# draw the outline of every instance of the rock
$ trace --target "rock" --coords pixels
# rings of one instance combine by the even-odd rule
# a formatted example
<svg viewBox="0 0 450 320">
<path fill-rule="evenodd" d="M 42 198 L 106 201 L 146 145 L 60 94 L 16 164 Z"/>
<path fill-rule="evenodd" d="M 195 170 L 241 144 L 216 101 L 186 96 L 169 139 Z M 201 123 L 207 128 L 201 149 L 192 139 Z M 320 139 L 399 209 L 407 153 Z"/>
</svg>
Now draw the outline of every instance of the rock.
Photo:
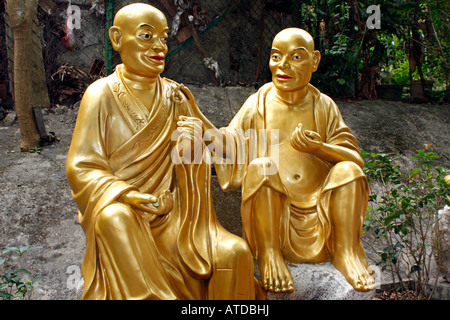
<svg viewBox="0 0 450 320">
<path fill-rule="evenodd" d="M 44 292 L 35 292 L 31 299 L 62 300 L 79 300 L 81 282 L 79 270 L 85 253 L 85 236 L 77 220 L 77 206 L 70 193 L 70 188 L 65 177 L 65 162 L 78 109 L 78 103 L 59 115 L 52 112 L 43 113 L 48 131 L 56 133 L 60 142 L 44 147 L 40 155 L 19 152 L 20 132 L 15 112 L 5 109 L 13 123 L 0 122 L 0 158 L 0 250 L 11 246 L 34 245 L 43 247 L 23 256 L 21 267 L 31 271 L 38 276 L 46 276 L 36 283 Z M 450 106 L 411 105 L 400 102 L 368 101 L 345 102 L 337 101 L 344 118 L 358 139 L 361 150 L 372 152 L 404 152 L 404 161 L 425 143 L 433 142 L 432 150 L 441 156 L 439 167 L 449 168 L 450 151 L 448 147 Z M 273 299 L 370 299 L 371 293 L 361 293 L 353 291 L 342 275 L 329 264 L 319 265 L 299 265 L 291 267 L 296 283 L 296 292 L 290 295 L 268 296 Z M 189 85 L 202 111 L 217 127 L 228 124 L 249 95 L 254 92 L 253 88 L 230 87 L 222 88 Z M 240 190 L 224 193 L 218 185 L 217 177 L 213 176 L 212 183 L 213 200 L 219 220 L 227 230 L 242 237 L 242 229 L 240 217 Z M 384 248 L 366 234 L 362 236 L 375 247 L 365 249 L 370 263 L 374 263 L 380 259 L 376 251 Z M 444 300 L 444 292 L 438 287 L 435 292 Z M 390 280 L 390 274 L 381 275 L 380 279 Z M 335 289 L 334 297 L 330 294 L 332 283 Z M 311 279 L 323 277 L 314 284 Z"/>
<path fill-rule="evenodd" d="M 267 300 L 374 300 L 375 290 L 367 292 L 361 292 L 357 291 L 348 283 L 343 275 L 329 262 L 318 264 L 299 264 L 287 263 L 288 268 L 293 278 L 295 289 L 293 293 L 285 293 L 281 294 L 267 293 Z"/>
<path fill-rule="evenodd" d="M 17 118 L 16 113 L 15 111 L 11 111 L 4 117 L 2 121 L 4 126 L 10 126 L 14 124 L 16 122 Z"/>
</svg>

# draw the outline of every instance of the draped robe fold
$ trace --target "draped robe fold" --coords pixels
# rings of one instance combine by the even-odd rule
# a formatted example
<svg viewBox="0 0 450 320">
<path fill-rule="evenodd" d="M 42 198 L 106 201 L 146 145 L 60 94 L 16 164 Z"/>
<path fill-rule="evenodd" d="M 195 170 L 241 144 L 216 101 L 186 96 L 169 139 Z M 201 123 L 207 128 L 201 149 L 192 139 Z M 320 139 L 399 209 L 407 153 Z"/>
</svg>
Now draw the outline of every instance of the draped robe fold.
<svg viewBox="0 0 450 320">
<path fill-rule="evenodd" d="M 82 267 L 84 282 L 83 299 L 213 299 L 212 293 L 208 293 L 207 282 L 214 272 L 214 258 L 218 231 L 222 230 L 214 212 L 210 192 L 210 166 L 206 164 L 174 164 L 170 156 L 176 142 L 172 137 L 179 115 L 189 116 L 200 113 L 196 104 L 188 101 L 177 83 L 167 79 L 158 77 L 155 97 L 151 108 L 146 108 L 132 93 L 122 78 L 122 65 L 118 65 L 114 74 L 93 83 L 86 91 L 80 106 L 66 165 L 66 172 L 73 196 L 79 208 L 78 217 L 86 236 L 86 252 Z M 142 218 L 138 209 L 131 209 L 138 218 L 128 236 L 141 234 L 146 243 L 135 243 L 129 248 L 115 247 L 112 239 L 106 239 L 106 245 L 100 243 L 95 230 L 99 217 L 105 209 L 119 201 L 123 194 L 131 190 L 136 190 L 158 196 L 166 190 L 170 190 L 174 198 L 174 206 L 171 212 L 163 216 L 155 216 L 149 223 Z M 123 270 L 118 266 L 128 257 L 142 256 L 146 265 L 131 264 L 131 270 Z M 131 276 L 138 277 L 139 283 L 147 286 L 143 292 L 135 293 L 130 282 Z M 132 225 L 122 225 L 113 236 L 125 243 L 125 235 L 120 233 Z"/>
<path fill-rule="evenodd" d="M 241 215 L 244 235 L 248 242 L 255 257 L 258 258 L 253 219 L 257 212 L 253 212 L 253 202 L 261 187 L 265 186 L 278 193 L 281 199 L 281 214 L 280 239 L 285 260 L 291 262 L 322 262 L 329 259 L 329 250 L 333 249 L 331 219 L 329 212 L 331 191 L 354 181 L 359 181 L 367 189 L 367 181 L 361 168 L 356 165 L 351 166 L 343 175 L 341 170 L 345 163 L 329 164 L 330 171 L 318 190 L 316 195 L 308 197 L 309 201 L 302 203 L 294 203 L 278 173 L 267 173 L 249 172 L 249 164 L 256 159 L 269 156 L 269 150 L 271 146 L 267 145 L 267 138 L 265 113 L 267 93 L 274 87 L 273 83 L 268 83 L 259 89 L 256 93 L 249 97 L 230 123 L 228 127 L 220 128 L 226 142 L 227 157 L 226 161 L 219 156 L 215 155 L 215 168 L 221 188 L 226 191 L 242 188 Z M 308 88 L 313 97 L 313 111 L 316 130 L 320 135 L 324 143 L 336 145 L 358 151 L 358 144 L 350 130 L 345 124 L 338 108 L 332 99 L 322 93 L 309 83 Z"/>
</svg>

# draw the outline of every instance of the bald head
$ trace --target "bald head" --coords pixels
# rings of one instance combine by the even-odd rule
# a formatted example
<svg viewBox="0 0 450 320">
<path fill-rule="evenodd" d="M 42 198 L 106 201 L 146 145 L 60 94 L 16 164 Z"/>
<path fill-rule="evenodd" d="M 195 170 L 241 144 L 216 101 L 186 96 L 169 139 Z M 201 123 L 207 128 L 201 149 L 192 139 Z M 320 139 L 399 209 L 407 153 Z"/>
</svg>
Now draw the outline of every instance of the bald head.
<svg viewBox="0 0 450 320">
<path fill-rule="evenodd" d="M 302 29 L 298 28 L 287 28 L 278 33 L 275 37 L 273 41 L 273 45 L 285 43 L 290 43 L 294 44 L 298 47 L 302 47 L 311 53 L 314 52 L 315 47 L 314 44 L 314 40 L 312 36 L 306 31 Z"/>
<path fill-rule="evenodd" d="M 109 36 L 114 50 L 118 51 L 121 57 L 125 72 L 129 76 L 138 76 L 150 79 L 157 77 L 164 69 L 164 59 L 168 50 L 167 43 L 168 34 L 169 30 L 165 16 L 161 11 L 151 5 L 140 3 L 136 3 L 125 6 L 116 13 L 114 20 L 113 25 L 109 30 Z"/>
<path fill-rule="evenodd" d="M 148 17 L 151 16 L 156 20 L 159 20 L 167 25 L 167 21 L 165 15 L 161 11 L 154 7 L 150 5 L 142 3 L 135 3 L 122 7 L 116 14 L 114 18 L 113 25 L 122 29 L 131 29 L 136 27 L 140 23 Z"/>
<path fill-rule="evenodd" d="M 314 40 L 310 34 L 303 29 L 295 28 L 287 28 L 278 33 L 275 37 L 272 44 L 271 55 L 269 66 L 272 73 L 272 79 L 275 86 L 278 90 L 284 92 L 303 91 L 308 85 L 312 75 L 317 69 L 321 57 L 320 52 L 314 49 Z"/>
</svg>

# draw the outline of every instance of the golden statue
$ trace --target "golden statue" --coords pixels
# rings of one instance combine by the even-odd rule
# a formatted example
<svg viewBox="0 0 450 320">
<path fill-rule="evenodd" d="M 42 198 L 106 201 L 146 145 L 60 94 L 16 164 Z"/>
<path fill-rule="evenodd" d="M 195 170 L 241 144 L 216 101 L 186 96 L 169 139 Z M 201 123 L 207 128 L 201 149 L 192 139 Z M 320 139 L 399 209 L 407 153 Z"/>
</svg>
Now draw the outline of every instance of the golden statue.
<svg viewBox="0 0 450 320">
<path fill-rule="evenodd" d="M 249 98 L 228 126 L 219 132 L 206 122 L 206 130 L 217 140 L 210 145 L 213 152 L 218 179 L 224 191 L 242 188 L 241 215 L 244 235 L 259 263 L 261 280 L 264 288 L 272 292 L 292 292 L 294 288 L 292 278 L 285 262 L 302 263 L 319 263 L 329 261 L 344 275 L 349 283 L 358 291 L 368 291 L 375 288 L 373 270 L 369 268 L 361 239 L 362 227 L 368 202 L 368 183 L 362 169 L 364 163 L 360 155 L 357 142 L 344 122 L 338 108 L 331 98 L 323 94 L 309 83 L 313 72 L 317 70 L 321 56 L 314 48 L 313 38 L 306 31 L 296 28 L 288 28 L 277 34 L 273 41 L 270 58 L 270 69 L 272 73 L 272 82 L 265 85 Z"/>
<path fill-rule="evenodd" d="M 219 223 L 215 214 L 210 193 L 211 166 L 205 162 L 189 164 L 181 161 L 183 147 L 198 140 L 192 132 L 181 127 L 177 129 L 177 122 L 184 116 L 202 116 L 192 95 L 186 87 L 159 76 L 164 69 L 164 59 L 168 49 L 166 42 L 169 30 L 164 14 L 148 4 L 131 4 L 119 10 L 108 33 L 114 49 L 120 53 L 122 64 L 117 66 L 113 74 L 97 81 L 87 88 L 81 102 L 66 165 L 66 174 L 79 210 L 78 217 L 86 236 L 87 247 L 82 267 L 84 282 L 83 299 L 254 299 L 259 287 L 255 285 L 253 257 L 246 241 L 226 231 Z M 181 133 L 175 139 L 173 132 Z"/>
</svg>

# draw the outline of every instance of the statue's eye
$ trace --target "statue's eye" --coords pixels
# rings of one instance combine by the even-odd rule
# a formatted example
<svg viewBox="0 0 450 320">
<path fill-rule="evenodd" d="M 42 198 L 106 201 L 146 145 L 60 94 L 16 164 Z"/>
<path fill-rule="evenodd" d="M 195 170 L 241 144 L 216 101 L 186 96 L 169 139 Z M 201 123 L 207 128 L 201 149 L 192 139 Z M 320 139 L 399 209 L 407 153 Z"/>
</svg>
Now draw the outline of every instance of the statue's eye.
<svg viewBox="0 0 450 320">
<path fill-rule="evenodd" d="M 166 42 L 167 42 L 167 37 L 161 37 L 161 41 Z"/>
<path fill-rule="evenodd" d="M 281 60 L 281 59 L 280 55 L 277 54 L 273 54 L 275 55 L 272 55 L 272 59 L 276 61 Z"/>
<path fill-rule="evenodd" d="M 294 55 L 292 58 L 292 60 L 298 60 L 302 59 L 302 57 L 298 55 Z"/>
<path fill-rule="evenodd" d="M 142 33 L 144 34 L 140 34 L 139 36 L 145 39 L 151 39 L 152 37 L 152 35 L 147 33 Z"/>
</svg>

